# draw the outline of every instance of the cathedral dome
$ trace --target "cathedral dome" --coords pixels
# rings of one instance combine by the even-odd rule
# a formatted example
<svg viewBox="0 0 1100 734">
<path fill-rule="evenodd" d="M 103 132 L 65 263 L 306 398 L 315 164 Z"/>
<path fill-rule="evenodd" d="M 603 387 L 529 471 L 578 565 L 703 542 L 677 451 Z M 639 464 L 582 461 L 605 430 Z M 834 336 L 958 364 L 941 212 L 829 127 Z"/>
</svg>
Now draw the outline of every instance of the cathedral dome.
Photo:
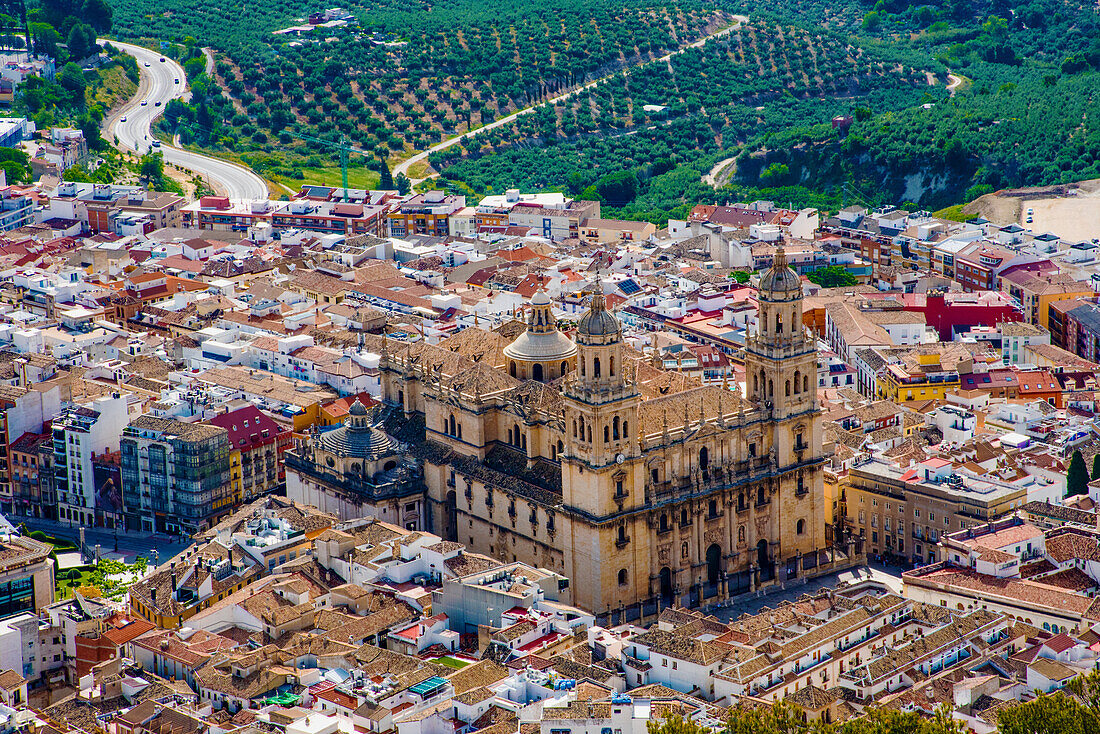
<svg viewBox="0 0 1100 734">
<path fill-rule="evenodd" d="M 320 449 L 340 455 L 367 460 L 374 460 L 391 455 L 397 450 L 396 442 L 382 431 L 370 425 L 366 408 L 357 399 L 349 409 L 349 415 L 343 426 L 321 433 L 318 439 Z"/>
<path fill-rule="evenodd" d="M 611 336 L 619 334 L 621 329 L 619 322 L 611 313 L 606 310 L 604 297 L 602 293 L 595 293 L 592 297 L 589 309 L 579 320 L 577 330 L 578 336 L 601 337 Z"/>
<path fill-rule="evenodd" d="M 557 322 L 552 311 L 550 298 L 545 292 L 540 290 L 533 295 L 531 302 L 531 309 L 527 321 L 527 329 L 515 340 L 503 349 L 504 355 L 513 360 L 524 362 L 538 362 L 564 360 L 576 354 L 577 348 L 573 341 L 557 328 Z"/>
<path fill-rule="evenodd" d="M 758 290 L 758 296 L 766 300 L 777 301 L 785 301 L 802 297 L 802 282 L 800 276 L 787 265 L 784 249 L 780 247 L 777 252 L 773 267 L 762 276 Z"/>
</svg>

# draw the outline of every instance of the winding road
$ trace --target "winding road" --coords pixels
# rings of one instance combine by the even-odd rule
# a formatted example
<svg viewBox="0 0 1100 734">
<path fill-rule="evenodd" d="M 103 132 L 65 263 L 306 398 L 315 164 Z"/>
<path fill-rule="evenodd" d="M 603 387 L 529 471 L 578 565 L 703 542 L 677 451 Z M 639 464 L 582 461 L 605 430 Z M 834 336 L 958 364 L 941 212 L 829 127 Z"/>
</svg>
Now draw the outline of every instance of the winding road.
<svg viewBox="0 0 1100 734">
<path fill-rule="evenodd" d="M 164 106 L 172 99 L 180 98 L 185 100 L 189 98 L 183 68 L 173 60 L 141 46 L 109 40 L 112 45 L 125 51 L 137 59 L 141 78 L 137 94 L 127 104 L 111 113 L 104 121 L 104 135 L 109 141 L 117 135 L 118 145 L 143 154 L 156 149 L 151 146 L 154 136 L 151 131 L 152 123 L 164 112 Z M 188 169 L 207 181 L 210 187 L 232 199 L 268 199 L 268 185 L 259 175 L 240 165 L 168 145 L 164 142 L 158 150 L 163 153 L 165 162 Z"/>
</svg>

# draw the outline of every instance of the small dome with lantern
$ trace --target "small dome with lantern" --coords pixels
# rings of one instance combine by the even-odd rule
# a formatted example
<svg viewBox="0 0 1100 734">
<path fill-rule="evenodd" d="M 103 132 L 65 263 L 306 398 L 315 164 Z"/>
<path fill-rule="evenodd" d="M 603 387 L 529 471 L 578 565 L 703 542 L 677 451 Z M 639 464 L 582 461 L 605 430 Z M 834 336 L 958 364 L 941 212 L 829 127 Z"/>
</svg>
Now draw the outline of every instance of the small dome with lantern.
<svg viewBox="0 0 1100 734">
<path fill-rule="evenodd" d="M 802 281 L 799 275 L 788 266 L 784 249 L 779 247 L 776 254 L 773 266 L 761 278 L 758 290 L 758 298 L 770 301 L 788 301 L 801 298 L 803 294 L 802 287 Z"/>
<path fill-rule="evenodd" d="M 513 377 L 543 381 L 552 380 L 566 373 L 576 361 L 577 345 L 565 334 L 559 330 L 552 308 L 551 300 L 545 291 L 539 290 L 532 298 L 525 331 L 502 350 L 508 361 L 509 372 Z"/>
</svg>

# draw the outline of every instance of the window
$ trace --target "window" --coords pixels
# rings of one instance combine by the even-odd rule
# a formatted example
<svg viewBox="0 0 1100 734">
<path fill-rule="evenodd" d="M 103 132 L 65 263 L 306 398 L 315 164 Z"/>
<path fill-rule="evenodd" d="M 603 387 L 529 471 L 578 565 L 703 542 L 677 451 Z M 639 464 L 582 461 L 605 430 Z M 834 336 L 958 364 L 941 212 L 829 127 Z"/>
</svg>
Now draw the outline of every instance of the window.
<svg viewBox="0 0 1100 734">
<path fill-rule="evenodd" d="M 803 519 L 798 519 L 796 526 L 796 533 L 801 536 L 804 532 L 805 523 Z"/>
<path fill-rule="evenodd" d="M 621 587 L 627 585 L 628 581 L 628 574 L 627 569 L 623 568 L 618 571 L 618 583 Z"/>
</svg>

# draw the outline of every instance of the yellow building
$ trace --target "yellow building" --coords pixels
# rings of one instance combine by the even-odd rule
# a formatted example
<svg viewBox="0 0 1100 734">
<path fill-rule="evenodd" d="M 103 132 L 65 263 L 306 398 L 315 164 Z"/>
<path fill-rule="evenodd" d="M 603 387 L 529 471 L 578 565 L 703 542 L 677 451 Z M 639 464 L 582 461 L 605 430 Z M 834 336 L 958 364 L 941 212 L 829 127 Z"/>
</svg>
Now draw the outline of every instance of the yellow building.
<svg viewBox="0 0 1100 734">
<path fill-rule="evenodd" d="M 1049 329 L 1050 305 L 1054 302 L 1079 298 L 1093 298 L 1096 294 L 1088 281 L 1078 281 L 1064 273 L 1039 274 L 1028 272 L 1016 272 L 999 278 L 1000 290 L 1007 293 L 1019 302 L 1022 308 L 1025 320 L 1034 325 Z"/>
<path fill-rule="evenodd" d="M 897 363 L 887 365 L 883 374 L 879 379 L 879 397 L 901 405 L 914 402 L 942 399 L 959 389 L 960 381 L 957 370 L 944 368 L 941 364 L 941 355 L 937 353 L 920 353 L 914 355 L 915 364 Z"/>
</svg>

